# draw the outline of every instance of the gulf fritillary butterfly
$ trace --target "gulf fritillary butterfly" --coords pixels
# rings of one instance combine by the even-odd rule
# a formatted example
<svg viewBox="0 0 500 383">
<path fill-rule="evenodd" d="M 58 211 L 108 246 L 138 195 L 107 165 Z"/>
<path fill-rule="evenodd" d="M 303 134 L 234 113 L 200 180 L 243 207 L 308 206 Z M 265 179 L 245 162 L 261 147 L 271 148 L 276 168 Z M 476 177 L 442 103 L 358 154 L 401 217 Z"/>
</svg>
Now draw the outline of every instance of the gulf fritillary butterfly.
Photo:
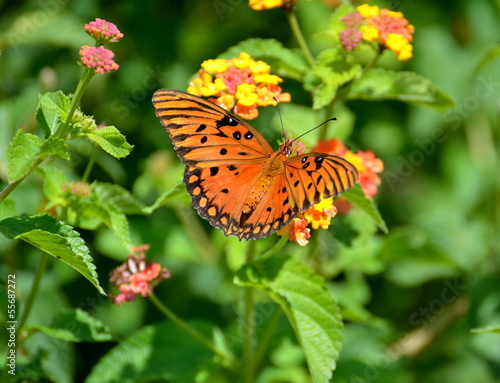
<svg viewBox="0 0 500 383">
<path fill-rule="evenodd" d="M 152 100 L 157 116 L 169 134 L 178 156 L 186 166 L 184 180 L 193 205 L 200 215 L 228 236 L 233 235 L 243 239 L 259 239 L 270 235 L 289 223 L 297 213 L 302 212 L 323 199 L 337 195 L 345 191 L 357 182 L 358 174 L 356 168 L 343 158 L 321 153 L 307 153 L 290 157 L 292 140 L 288 140 L 275 152 L 262 135 L 248 124 L 222 108 L 204 99 L 178 90 L 161 89 L 155 92 Z"/>
</svg>

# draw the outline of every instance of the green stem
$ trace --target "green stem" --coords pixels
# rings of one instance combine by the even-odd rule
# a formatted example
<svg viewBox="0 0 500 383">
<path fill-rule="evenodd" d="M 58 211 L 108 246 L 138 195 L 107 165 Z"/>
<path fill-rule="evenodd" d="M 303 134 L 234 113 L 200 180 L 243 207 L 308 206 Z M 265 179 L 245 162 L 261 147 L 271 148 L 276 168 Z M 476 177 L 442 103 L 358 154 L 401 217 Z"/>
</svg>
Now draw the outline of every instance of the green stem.
<svg viewBox="0 0 500 383">
<path fill-rule="evenodd" d="M 78 84 L 71 103 L 67 118 L 66 118 L 65 122 L 61 125 L 56 133 L 56 136 L 63 139 L 66 139 L 70 128 L 73 115 L 88 85 L 95 74 L 94 70 L 90 68 L 86 68 Z"/>
<path fill-rule="evenodd" d="M 281 237 L 279 241 L 272 247 L 262 255 L 258 257 L 258 260 L 261 261 L 265 260 L 269 258 L 273 255 L 277 253 L 288 241 L 288 236 L 286 235 Z"/>
<path fill-rule="evenodd" d="M 90 157 L 83 175 L 81 181 L 83 182 L 87 182 L 89 176 L 95 162 L 97 158 L 97 156 L 99 152 L 99 148 L 97 145 L 93 144 L 93 148 Z"/>
<path fill-rule="evenodd" d="M 243 287 L 243 307 L 242 324 L 244 337 L 243 354 L 243 375 L 244 373 L 243 381 L 246 383 L 254 383 L 255 367 L 255 360 L 254 356 L 255 342 L 255 329 L 253 321 L 254 299 L 254 292 L 252 287 Z M 247 249 L 245 256 L 245 264 L 249 265 L 253 263 L 255 252 L 255 244 L 256 242 L 252 240 L 248 242 Z"/>
<path fill-rule="evenodd" d="M 204 261 L 211 263 L 217 262 L 218 258 L 218 251 L 213 245 L 202 226 L 192 207 L 188 207 L 182 204 L 176 204 L 174 207 L 177 216 L 181 222 L 197 250 Z"/>
<path fill-rule="evenodd" d="M 78 85 L 71 103 L 69 112 L 67 117 L 63 124 L 59 128 L 55 135 L 55 136 L 64 140 L 66 139 L 74 113 L 82 96 L 90 81 L 95 74 L 94 70 L 90 68 L 86 68 Z M 34 160 L 31 166 L 24 176 L 20 179 L 8 184 L 0 194 L 0 203 L 4 201 L 7 196 L 34 170 L 44 161 L 47 155 L 38 155 Z"/>
<path fill-rule="evenodd" d="M 151 301 L 157 308 L 161 312 L 174 323 L 183 329 L 193 337 L 215 353 L 224 359 L 228 360 L 232 366 L 235 362 L 233 356 L 227 354 L 216 348 L 210 340 L 200 333 L 197 330 L 190 326 L 174 313 L 159 300 L 154 293 L 149 297 Z"/>
<path fill-rule="evenodd" d="M 17 330 L 22 329 L 24 326 L 29 316 L 35 297 L 39 291 L 39 287 L 47 265 L 50 255 L 44 252 L 42 255 L 38 266 L 36 272 L 31 288 L 29 295 L 26 301 L 25 306 L 18 324 Z"/>
<path fill-rule="evenodd" d="M 298 43 L 300 48 L 302 51 L 307 61 L 311 67 L 314 65 L 314 59 L 301 31 L 296 15 L 293 9 L 286 12 L 287 17 L 294 36 Z"/>
<path fill-rule="evenodd" d="M 259 365 L 264 356 L 265 352 L 269 346 L 269 345 L 274 338 L 274 335 L 282 315 L 282 310 L 278 307 L 277 307 L 266 329 L 261 338 L 257 349 L 255 353 L 255 364 Z"/>
</svg>

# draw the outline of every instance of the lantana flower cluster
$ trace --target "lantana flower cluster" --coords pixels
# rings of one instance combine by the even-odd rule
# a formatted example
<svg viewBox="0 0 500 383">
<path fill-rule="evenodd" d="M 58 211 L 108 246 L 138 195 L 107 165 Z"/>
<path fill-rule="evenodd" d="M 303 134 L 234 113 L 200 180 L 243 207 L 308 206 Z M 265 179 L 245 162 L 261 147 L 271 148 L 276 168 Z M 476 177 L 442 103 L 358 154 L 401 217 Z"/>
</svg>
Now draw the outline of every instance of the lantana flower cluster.
<svg viewBox="0 0 500 383">
<path fill-rule="evenodd" d="M 114 269 L 110 274 L 110 280 L 113 285 L 119 289 L 119 294 L 115 296 L 111 296 L 112 300 L 118 305 L 122 303 L 135 300 L 137 294 L 141 294 L 142 298 L 151 296 L 153 288 L 159 281 L 170 278 L 170 271 L 162 267 L 157 263 L 146 263 L 145 251 L 149 249 L 149 245 L 146 244 L 132 248 L 132 253 L 128 256 L 127 261 Z"/>
<path fill-rule="evenodd" d="M 337 214 L 337 210 L 333 203 L 333 198 L 326 198 L 305 211 L 292 220 L 291 224 L 278 231 L 278 235 L 288 235 L 290 241 L 294 241 L 301 246 L 304 246 L 308 244 L 308 239 L 311 237 L 309 225 L 310 224 L 312 228 L 316 230 L 320 228 L 326 229 L 330 226 L 331 218 Z"/>
<path fill-rule="evenodd" d="M 364 4 L 357 7 L 355 12 L 348 14 L 342 18 L 342 22 L 347 28 L 341 32 L 340 37 L 342 46 L 348 50 L 354 49 L 362 40 L 368 42 L 374 42 L 383 48 L 387 48 L 395 52 L 399 60 L 404 61 L 411 58 L 413 48 L 411 44 L 415 28 L 404 17 L 402 12 L 395 12 L 388 9 L 381 9 L 377 6 L 372 6 Z"/>
<path fill-rule="evenodd" d="M 277 104 L 275 98 L 280 102 L 289 102 L 291 98 L 289 93 L 283 93 L 279 85 L 283 80 L 276 75 L 270 74 L 270 66 L 265 62 L 255 60 L 245 52 L 241 52 L 239 57 L 231 59 L 211 59 L 203 62 L 196 78 L 191 81 L 187 90 L 191 94 L 208 98 L 212 102 L 227 110 L 231 110 L 245 119 L 255 119 L 258 115 L 257 107 Z"/>
<path fill-rule="evenodd" d="M 123 36 L 123 35 L 114 24 L 98 18 L 96 20 L 89 23 L 84 26 L 85 31 L 96 40 L 96 44 L 99 45 L 93 47 L 88 45 L 82 46 L 79 53 L 81 57 L 81 63 L 88 68 L 94 69 L 95 73 L 103 74 L 103 73 L 117 70 L 120 66 L 113 60 L 114 54 L 112 51 L 101 46 L 100 45 L 110 42 L 118 42 Z"/>
<path fill-rule="evenodd" d="M 361 186 L 367 197 L 371 198 L 377 194 L 379 186 L 381 182 L 379 175 L 384 169 L 383 162 L 370 151 L 365 151 L 351 152 L 339 139 L 330 139 L 332 140 L 319 141 L 318 145 L 312 149 L 312 152 L 324 153 L 338 156 L 344 158 L 357 168 L 358 174 L 358 179 Z M 311 237 L 309 225 L 316 230 L 320 228 L 326 229 L 330 226 L 331 220 L 338 212 L 346 214 L 353 206 L 341 196 L 334 200 L 331 198 L 326 198 L 293 219 L 292 223 L 278 232 L 279 235 L 288 235 L 290 241 L 296 242 L 301 246 L 307 245 L 309 237 Z"/>
</svg>

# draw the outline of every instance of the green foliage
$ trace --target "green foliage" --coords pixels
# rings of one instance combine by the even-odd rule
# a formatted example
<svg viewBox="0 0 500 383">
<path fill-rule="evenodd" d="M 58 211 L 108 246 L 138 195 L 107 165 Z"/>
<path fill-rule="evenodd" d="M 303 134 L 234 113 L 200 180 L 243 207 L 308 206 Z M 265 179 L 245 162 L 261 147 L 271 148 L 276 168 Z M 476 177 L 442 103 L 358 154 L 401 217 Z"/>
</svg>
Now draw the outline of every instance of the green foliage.
<svg viewBox="0 0 500 383">
<path fill-rule="evenodd" d="M 8 173 L 8 178 L 9 182 L 14 182 L 26 176 L 34 160 L 42 148 L 43 142 L 40 138 L 30 133 L 26 133 L 20 128 L 12 141 L 7 152 L 7 158 L 9 162 Z"/>
<path fill-rule="evenodd" d="M 419 103 L 434 107 L 441 110 L 445 110 L 451 107 L 454 103 L 452 99 L 429 80 L 418 74 L 411 72 L 397 72 L 388 70 L 381 68 L 376 68 L 367 73 L 362 79 L 353 85 L 348 94 L 348 99 L 359 99 L 373 101 L 378 101 L 386 99 L 391 99 L 411 103 Z"/>
<path fill-rule="evenodd" d="M 309 69 L 308 65 L 300 50 L 287 48 L 283 46 L 280 42 L 273 39 L 263 39 L 253 38 L 241 42 L 230 48 L 219 56 L 221 58 L 233 58 L 239 56 L 240 52 L 245 52 L 254 58 L 263 60 L 272 66 L 273 70 L 276 74 L 296 80 L 301 81 Z"/>
<path fill-rule="evenodd" d="M 373 200 L 365 195 L 365 194 L 359 183 L 357 183 L 347 191 L 343 195 L 343 197 L 364 211 L 383 232 L 387 233 L 388 229 L 375 204 Z"/>
<path fill-rule="evenodd" d="M 56 133 L 61 123 L 67 119 L 70 105 L 70 99 L 60 91 L 55 92 L 48 92 L 40 96 L 36 113 L 36 118 L 40 129 L 44 132 L 46 137 L 50 136 Z"/>
<path fill-rule="evenodd" d="M 178 382 L 193 382 L 197 373 L 209 367 L 212 353 L 196 340 L 186 334 L 172 323 L 160 322 L 153 325 L 145 326 L 131 335 L 114 348 L 95 366 L 85 382 L 90 383 L 97 382 L 101 383 L 110 382 L 130 382 L 160 380 Z M 205 323 L 192 323 L 193 327 L 209 336 L 212 327 Z"/>
<path fill-rule="evenodd" d="M 8 309 L 15 281 L 16 375 L 11 381 L 94 382 L 294 382 L 500 382 L 499 326 L 500 320 L 499 264 L 499 120 L 498 11 L 491 1 L 459 2 L 453 8 L 428 0 L 400 3 L 379 1 L 376 5 L 402 12 L 415 29 L 412 58 L 402 63 L 395 53 L 373 41 L 345 50 L 340 35 L 347 27 L 342 18 L 356 9 L 349 1 L 335 7 L 319 1 L 299 1 L 294 7 L 258 12 L 237 1 L 151 2 L 149 7 L 129 7 L 88 0 L 84 3 L 29 0 L 0 5 L 1 84 L 0 89 L 0 234 L 0 304 Z M 259 109 L 259 117 L 250 123 L 273 144 L 282 138 L 282 118 L 287 137 L 294 138 L 330 118 L 338 118 L 300 138 L 308 150 L 323 140 L 338 138 L 352 151 L 373 152 L 386 168 L 373 183 L 379 192 L 371 199 L 363 192 L 366 177 L 335 201 L 339 211 L 328 230 L 312 230 L 305 248 L 276 235 L 254 242 L 228 238 L 199 217 L 191 206 L 181 176 L 185 165 L 177 158 L 167 135 L 155 118 L 149 98 L 159 88 L 185 89 L 202 62 L 212 58 L 235 58 L 243 52 L 266 62 L 283 81 L 278 84 L 294 101 L 280 103 L 281 116 L 274 107 Z M 96 43 L 82 28 L 93 17 L 109 18 L 126 34 L 119 44 L 107 44 L 120 68 L 116 73 L 99 74 L 77 65 L 79 47 Z M 171 278 L 159 284 L 154 279 L 154 297 L 135 295 L 136 301 L 114 306 L 104 292 L 111 269 L 123 278 L 120 293 L 131 289 L 130 273 L 146 279 L 154 272 L 154 262 L 171 271 Z M 141 243 L 150 245 L 144 261 L 131 258 L 116 269 Z M 357 164 L 362 179 L 373 164 L 366 160 Z M 9 376 L 4 367 L 0 381 Z"/>
<path fill-rule="evenodd" d="M 113 126 L 105 126 L 107 127 L 94 129 L 91 131 L 84 131 L 80 132 L 80 135 L 88 138 L 97 144 L 105 151 L 109 154 L 116 158 L 121 158 L 125 157 L 130 154 L 133 148 L 126 140 L 124 136 Z"/>
<path fill-rule="evenodd" d="M 293 258 L 276 256 L 268 260 L 254 265 L 246 265 L 237 273 L 235 282 L 239 285 L 259 288 L 269 294 L 282 308 L 296 332 L 298 338 L 302 346 L 310 369 L 313 382 L 326 382 L 331 378 L 341 346 L 341 335 L 342 323 L 338 307 L 333 296 L 329 292 L 323 280 L 314 273 L 303 263 Z"/>
<path fill-rule="evenodd" d="M 40 214 L 26 217 L 8 218 L 0 221 L 0 231 L 7 239 L 20 239 L 55 257 L 73 268 L 81 274 L 93 284 L 102 295 L 104 291 L 99 284 L 97 274 L 88 248 L 80 237 L 79 233 L 69 226 L 47 214 Z"/>
<path fill-rule="evenodd" d="M 25 327 L 26 335 L 31 335 L 37 332 L 41 332 L 52 337 L 65 341 L 74 342 L 106 342 L 114 339 L 108 328 L 100 321 L 94 318 L 84 311 L 80 309 L 68 310 L 60 313 L 55 317 L 51 326 L 39 325 L 30 325 Z"/>
</svg>

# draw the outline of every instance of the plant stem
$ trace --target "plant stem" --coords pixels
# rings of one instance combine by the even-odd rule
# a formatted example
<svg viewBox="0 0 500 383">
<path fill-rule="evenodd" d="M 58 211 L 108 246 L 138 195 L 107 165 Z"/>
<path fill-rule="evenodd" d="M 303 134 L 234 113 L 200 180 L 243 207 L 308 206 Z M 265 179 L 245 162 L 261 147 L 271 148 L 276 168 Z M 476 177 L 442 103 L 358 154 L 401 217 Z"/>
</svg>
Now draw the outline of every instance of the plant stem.
<svg viewBox="0 0 500 383">
<path fill-rule="evenodd" d="M 255 353 L 255 364 L 258 365 L 263 358 L 265 352 L 274 336 L 275 332 L 280 320 L 282 315 L 282 311 L 280 307 L 276 307 L 276 309 L 262 337 Z"/>
<path fill-rule="evenodd" d="M 83 175 L 81 181 L 83 182 L 87 182 L 89 176 L 96 159 L 99 152 L 99 148 L 97 145 L 93 144 L 93 148 L 90 157 Z"/>
<path fill-rule="evenodd" d="M 60 138 L 65 139 L 69 133 L 70 123 L 72 121 L 73 115 L 80 101 L 83 94 L 91 80 L 95 74 L 94 70 L 90 68 L 86 68 L 78 84 L 74 95 L 71 103 L 67 118 L 62 125 L 61 125 L 55 135 Z"/>
<path fill-rule="evenodd" d="M 255 360 L 254 356 L 255 342 L 255 329 L 253 321 L 254 297 L 254 292 L 252 287 L 243 287 L 243 306 L 242 325 L 244 338 L 243 353 L 243 375 L 244 373 L 243 381 L 246 383 L 254 383 L 255 367 Z M 249 265 L 253 263 L 255 252 L 255 241 L 248 241 L 247 250 L 245 256 L 245 264 Z"/>
<path fill-rule="evenodd" d="M 203 260 L 212 264 L 217 262 L 218 258 L 219 258 L 218 251 L 213 245 L 210 239 L 201 225 L 192 207 L 188 207 L 183 204 L 176 204 L 174 207 L 177 216 L 185 228 L 187 233 Z"/>
<path fill-rule="evenodd" d="M 31 288 L 29 295 L 26 301 L 25 306 L 18 324 L 17 330 L 21 329 L 25 324 L 28 318 L 33 305 L 34 299 L 38 292 L 40 284 L 46 268 L 50 255 L 47 253 L 43 252 L 38 266 L 36 272 Z"/>
<path fill-rule="evenodd" d="M 151 302 L 168 318 L 177 325 L 183 329 L 200 342 L 216 354 L 225 359 L 229 361 L 231 365 L 234 365 L 235 360 L 232 356 L 227 354 L 220 350 L 215 347 L 212 342 L 194 328 L 190 326 L 174 313 L 159 300 L 154 293 L 150 297 Z"/>
<path fill-rule="evenodd" d="M 67 118 L 59 128 L 55 135 L 57 137 L 65 140 L 69 131 L 71 120 L 72 122 L 73 115 L 84 92 L 95 73 L 92 69 L 86 68 L 77 86 L 70 108 Z M 38 155 L 34 160 L 30 168 L 23 177 L 7 185 L 0 194 L 0 204 L 24 179 L 44 161 L 47 155 Z"/>
<path fill-rule="evenodd" d="M 261 261 L 265 260 L 269 258 L 280 250 L 288 241 L 288 236 L 286 235 L 281 237 L 279 241 L 272 247 L 262 255 L 258 257 L 258 260 Z"/>
<path fill-rule="evenodd" d="M 314 64 L 314 59 L 305 40 L 301 30 L 294 10 L 286 12 L 287 17 L 294 36 L 298 43 L 300 48 L 302 51 L 308 63 L 312 67 Z"/>
</svg>

